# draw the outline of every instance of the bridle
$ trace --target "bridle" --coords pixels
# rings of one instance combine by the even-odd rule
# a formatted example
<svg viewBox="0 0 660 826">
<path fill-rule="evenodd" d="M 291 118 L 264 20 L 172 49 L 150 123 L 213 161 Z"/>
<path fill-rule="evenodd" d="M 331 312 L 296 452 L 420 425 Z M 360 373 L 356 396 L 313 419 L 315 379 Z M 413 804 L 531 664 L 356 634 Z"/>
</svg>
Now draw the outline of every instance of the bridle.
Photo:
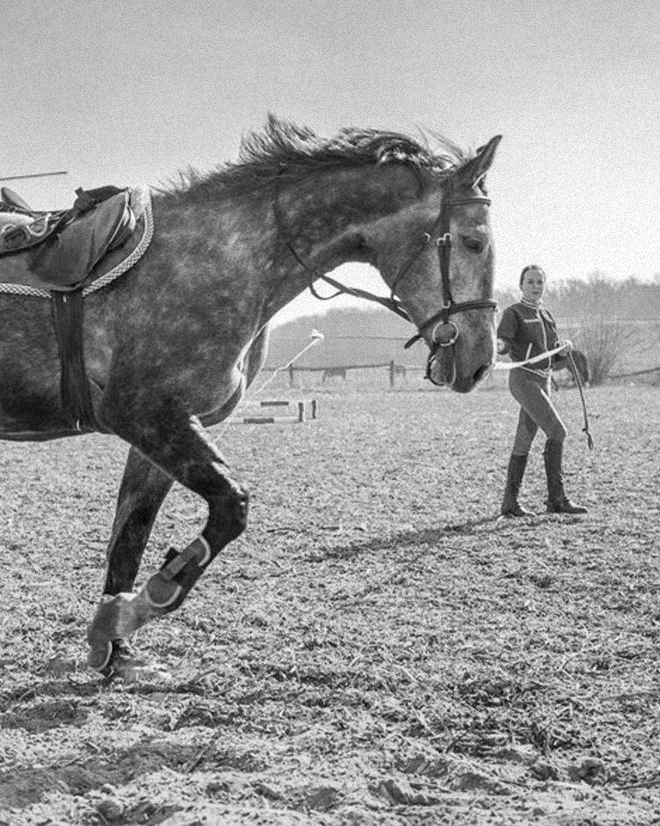
<svg viewBox="0 0 660 826">
<path fill-rule="evenodd" d="M 342 293 L 379 303 L 411 323 L 412 320 L 395 294 L 396 287 L 409 272 L 421 254 L 434 239 L 438 249 L 443 299 L 441 309 L 418 327 L 418 332 L 404 344 L 405 350 L 421 339 L 428 328 L 434 325 L 432 336 L 433 345 L 428 355 L 426 377 L 430 378 L 431 367 L 439 348 L 448 348 L 455 344 L 459 335 L 458 326 L 451 320 L 451 316 L 461 312 L 485 309 L 496 310 L 498 305 L 493 299 L 481 299 L 459 302 L 453 300 L 450 281 L 451 236 L 450 227 L 452 209 L 456 206 L 479 204 L 490 205 L 491 201 L 485 196 L 477 195 L 465 198 L 443 197 L 440 213 L 430 231 L 424 233 L 422 242 L 398 272 L 391 286 L 389 299 L 360 289 L 348 287 L 311 267 L 301 258 L 289 237 L 284 231 L 279 208 L 279 190 L 276 188 L 273 206 L 276 227 L 291 255 L 313 278 L 309 285 L 311 293 L 320 300 L 329 300 Z M 321 279 L 335 288 L 336 292 L 329 296 L 322 296 L 315 290 L 313 281 Z M 436 337 L 440 327 L 448 328 L 450 334 L 446 340 Z"/>
<path fill-rule="evenodd" d="M 431 349 L 430 360 L 434 356 L 438 348 L 453 346 L 458 338 L 459 332 L 457 325 L 449 319 L 454 314 L 471 310 L 489 309 L 497 310 L 497 302 L 491 299 L 480 299 L 461 302 L 455 302 L 451 293 L 450 273 L 451 239 L 450 229 L 451 211 L 456 206 L 476 204 L 480 203 L 489 206 L 491 202 L 486 196 L 474 196 L 467 198 L 457 198 L 447 197 L 442 200 L 440 215 L 430 233 L 424 233 L 424 247 L 434 239 L 438 249 L 443 298 L 441 309 L 418 327 L 418 333 L 403 346 L 407 349 L 423 337 L 424 332 L 431 326 L 435 325 L 432 336 L 435 347 Z M 454 329 L 446 341 L 436 339 L 436 332 L 440 326 L 447 326 Z M 410 268 L 421 251 L 396 278 L 391 292 Z"/>
</svg>

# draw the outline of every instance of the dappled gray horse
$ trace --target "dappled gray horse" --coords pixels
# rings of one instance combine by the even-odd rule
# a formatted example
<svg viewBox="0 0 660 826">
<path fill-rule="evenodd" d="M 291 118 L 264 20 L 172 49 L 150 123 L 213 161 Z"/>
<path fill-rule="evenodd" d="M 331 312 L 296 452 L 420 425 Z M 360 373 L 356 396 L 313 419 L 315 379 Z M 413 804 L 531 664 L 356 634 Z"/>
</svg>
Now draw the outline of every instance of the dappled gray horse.
<svg viewBox="0 0 660 826">
<path fill-rule="evenodd" d="M 487 374 L 494 360 L 493 252 L 484 180 L 500 137 L 470 155 L 439 138 L 434 149 L 404 135 L 373 130 L 346 129 L 329 139 L 271 117 L 265 129 L 244 140 L 239 161 L 204 175 L 191 173 L 153 197 L 154 238 L 130 272 L 85 297 L 81 333 L 83 357 L 78 359 L 90 405 L 83 419 L 73 417 L 61 382 L 63 337 L 54 333 L 51 302 L 14 294 L 0 294 L 0 436 L 15 440 L 42 440 L 96 431 L 116 435 L 130 445 L 107 555 L 107 575 L 99 607 L 88 631 L 90 665 L 106 674 L 121 674 L 132 665 L 126 640 L 146 622 L 176 610 L 214 557 L 247 527 L 248 494 L 237 482 L 205 428 L 227 419 L 265 360 L 268 321 L 316 280 L 345 262 L 366 262 L 377 268 L 390 292 L 389 306 L 410 320 L 429 348 L 428 379 L 462 393 L 469 391 Z M 201 534 L 180 552 L 172 550 L 138 593 L 132 591 L 145 546 L 160 507 L 174 480 L 200 496 L 208 504 L 208 517 Z M 72 342 L 77 338 L 74 321 L 68 320 Z"/>
</svg>

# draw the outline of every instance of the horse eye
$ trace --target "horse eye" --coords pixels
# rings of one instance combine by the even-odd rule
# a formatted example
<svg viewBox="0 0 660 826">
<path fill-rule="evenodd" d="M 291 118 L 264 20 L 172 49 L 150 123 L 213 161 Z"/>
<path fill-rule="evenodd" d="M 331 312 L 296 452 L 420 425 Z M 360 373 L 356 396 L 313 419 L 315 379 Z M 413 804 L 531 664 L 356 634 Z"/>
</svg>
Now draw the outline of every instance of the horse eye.
<svg viewBox="0 0 660 826">
<path fill-rule="evenodd" d="M 462 236 L 461 239 L 463 244 L 469 251 L 477 253 L 481 253 L 484 248 L 484 242 L 480 239 L 469 236 Z"/>
</svg>

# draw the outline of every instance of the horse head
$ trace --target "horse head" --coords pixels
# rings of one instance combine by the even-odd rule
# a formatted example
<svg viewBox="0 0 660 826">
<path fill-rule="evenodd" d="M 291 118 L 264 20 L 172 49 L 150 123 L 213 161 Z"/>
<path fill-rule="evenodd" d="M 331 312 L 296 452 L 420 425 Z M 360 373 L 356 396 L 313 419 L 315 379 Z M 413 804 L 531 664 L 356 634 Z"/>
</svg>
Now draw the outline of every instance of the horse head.
<svg viewBox="0 0 660 826">
<path fill-rule="evenodd" d="M 265 133 L 255 136 L 244 145 L 244 164 L 235 170 L 243 178 L 248 171 L 256 181 L 270 179 L 273 187 L 272 226 L 276 250 L 269 314 L 274 313 L 318 278 L 324 278 L 341 291 L 378 301 L 412 321 L 429 347 L 428 379 L 462 393 L 471 390 L 487 373 L 495 358 L 492 241 L 484 180 L 501 137 L 497 136 L 470 157 L 448 141 L 438 137 L 440 149 L 432 150 L 404 134 L 348 128 L 329 140 L 271 117 Z M 389 300 L 358 289 L 348 289 L 327 277 L 327 273 L 347 261 L 364 261 L 376 266 L 392 295 Z M 283 242 L 287 255 L 277 255 Z"/>
<path fill-rule="evenodd" d="M 400 209 L 363 231 L 366 244 L 376 251 L 376 265 L 386 283 L 419 331 L 410 343 L 423 338 L 429 347 L 427 376 L 434 384 L 445 385 L 458 392 L 469 392 L 487 374 L 495 358 L 495 303 L 492 298 L 494 263 L 493 245 L 484 180 L 500 140 L 499 135 L 475 152 L 474 157 L 451 170 L 450 174 L 417 169 L 418 191 L 413 201 L 403 201 Z"/>
</svg>

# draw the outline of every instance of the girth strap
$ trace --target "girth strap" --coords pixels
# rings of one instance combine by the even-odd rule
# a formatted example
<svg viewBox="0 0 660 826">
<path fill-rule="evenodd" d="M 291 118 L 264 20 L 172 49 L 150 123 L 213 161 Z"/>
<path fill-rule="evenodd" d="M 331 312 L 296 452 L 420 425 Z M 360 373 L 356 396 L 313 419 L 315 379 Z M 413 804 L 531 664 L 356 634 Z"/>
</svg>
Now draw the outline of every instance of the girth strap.
<svg viewBox="0 0 660 826">
<path fill-rule="evenodd" d="M 77 430 L 90 432 L 101 430 L 94 413 L 89 384 L 86 373 L 83 352 L 83 297 L 81 288 L 68 293 L 52 292 L 52 312 L 58 347 L 61 373 L 60 382 L 61 401 L 69 424 Z"/>
</svg>

